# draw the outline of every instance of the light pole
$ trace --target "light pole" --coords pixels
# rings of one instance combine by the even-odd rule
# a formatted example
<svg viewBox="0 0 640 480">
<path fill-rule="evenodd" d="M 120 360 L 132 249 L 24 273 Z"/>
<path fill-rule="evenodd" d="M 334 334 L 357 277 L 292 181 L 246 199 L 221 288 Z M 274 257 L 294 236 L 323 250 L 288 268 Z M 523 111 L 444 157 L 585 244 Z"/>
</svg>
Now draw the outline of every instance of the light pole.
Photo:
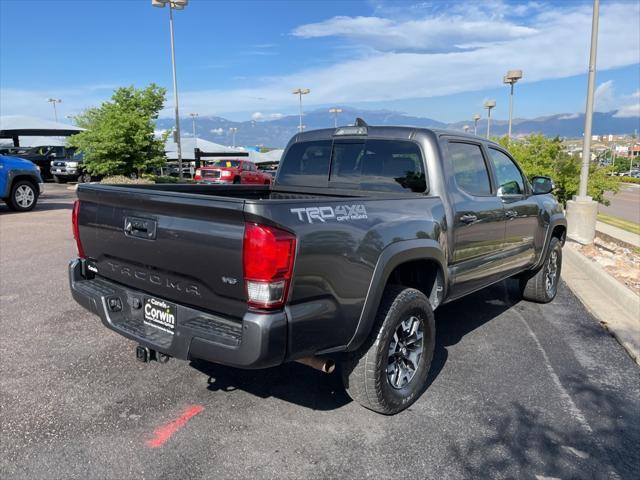
<svg viewBox="0 0 640 480">
<path fill-rule="evenodd" d="M 56 105 L 56 103 L 61 103 L 62 101 L 61 99 L 49 98 L 47 101 L 53 105 L 54 114 L 54 118 L 56 122 L 58 121 Z"/>
<path fill-rule="evenodd" d="M 335 107 L 329 109 L 329 112 L 333 114 L 334 118 L 334 128 L 337 128 L 337 119 L 339 114 L 342 113 L 342 109 Z"/>
<path fill-rule="evenodd" d="M 302 121 L 303 115 L 302 100 L 302 96 L 310 93 L 310 89 L 306 88 L 298 88 L 294 90 L 293 89 L 292 94 L 300 96 L 299 97 L 299 129 L 301 133 L 303 130 L 303 126 Z"/>
<path fill-rule="evenodd" d="M 567 202 L 567 212 L 568 236 L 573 239 L 584 244 L 592 243 L 595 235 L 597 208 L 597 202 L 593 201 L 591 197 L 587 196 L 588 177 L 591 158 L 591 146 L 594 91 L 596 68 L 597 42 L 599 17 L 599 0 L 593 0 L 593 9 L 591 39 L 585 119 L 582 155 L 582 162 L 578 195 Z"/>
<path fill-rule="evenodd" d="M 235 147 L 236 140 L 236 133 L 238 129 L 237 127 L 231 127 L 230 126 L 229 131 L 232 135 L 232 146 Z"/>
<path fill-rule="evenodd" d="M 187 5 L 189 0 L 152 0 L 152 6 L 162 8 L 169 4 L 169 19 L 170 31 L 171 53 L 173 80 L 174 99 L 175 109 L 175 121 L 176 127 L 174 133 L 174 141 L 177 145 L 179 176 L 180 180 L 183 178 L 182 163 L 181 141 L 180 132 L 179 106 L 177 84 L 174 38 L 173 10 L 183 10 Z"/>
<path fill-rule="evenodd" d="M 515 83 L 523 77 L 522 70 L 509 70 L 503 79 L 504 84 L 510 84 L 509 114 L 508 129 L 508 139 L 511 140 L 512 128 L 512 121 L 513 103 L 514 87 Z"/>
<path fill-rule="evenodd" d="M 473 118 L 474 124 L 474 135 L 477 135 L 477 126 L 478 122 L 481 118 L 482 117 L 478 114 L 474 114 L 472 118 Z"/>
<path fill-rule="evenodd" d="M 74 120 L 75 116 L 73 115 L 67 115 L 66 117 L 72 125 L 74 124 Z"/>
<path fill-rule="evenodd" d="M 496 101 L 494 100 L 486 100 L 484 103 L 484 108 L 488 110 L 487 131 L 486 138 L 489 139 L 490 135 L 491 112 L 491 111 L 496 105 Z"/>
<path fill-rule="evenodd" d="M 194 136 L 195 148 L 197 148 L 197 135 L 196 124 L 196 120 L 199 115 L 198 113 L 190 113 L 191 119 L 192 117 L 193 136 Z"/>
</svg>

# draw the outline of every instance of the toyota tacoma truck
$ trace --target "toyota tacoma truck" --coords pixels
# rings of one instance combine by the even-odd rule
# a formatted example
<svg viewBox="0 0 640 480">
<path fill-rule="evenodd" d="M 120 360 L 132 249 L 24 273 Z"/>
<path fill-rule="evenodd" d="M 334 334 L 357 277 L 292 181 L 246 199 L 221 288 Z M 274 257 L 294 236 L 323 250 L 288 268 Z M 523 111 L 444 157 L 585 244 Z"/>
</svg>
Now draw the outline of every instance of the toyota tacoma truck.
<svg viewBox="0 0 640 480">
<path fill-rule="evenodd" d="M 338 363 L 347 393 L 366 408 L 392 415 L 409 406 L 425 390 L 436 338 L 434 312 L 439 306 L 505 279 L 517 277 L 524 299 L 547 303 L 556 296 L 566 231 L 564 213 L 552 195 L 553 184 L 548 177 L 527 178 L 507 150 L 486 139 L 450 131 L 408 127 L 369 126 L 359 118 L 353 126 L 301 132 L 288 143 L 273 185 L 79 185 L 71 219 L 79 256 L 69 266 L 70 287 L 75 301 L 101 318 L 103 325 L 136 342 L 139 360 L 199 359 L 245 369 L 266 368 L 295 360 L 328 372 Z"/>
</svg>

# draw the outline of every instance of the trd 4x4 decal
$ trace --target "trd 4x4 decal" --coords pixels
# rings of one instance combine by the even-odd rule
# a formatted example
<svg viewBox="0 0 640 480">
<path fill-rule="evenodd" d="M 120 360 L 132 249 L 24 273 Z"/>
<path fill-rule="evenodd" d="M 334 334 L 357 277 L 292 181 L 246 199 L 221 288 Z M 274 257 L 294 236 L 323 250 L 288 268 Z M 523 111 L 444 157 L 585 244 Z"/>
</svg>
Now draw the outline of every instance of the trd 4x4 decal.
<svg viewBox="0 0 640 480">
<path fill-rule="evenodd" d="M 334 207 L 328 206 L 300 208 L 296 208 L 290 209 L 291 213 L 297 214 L 299 220 L 304 222 L 313 223 L 319 221 L 324 223 L 328 220 L 336 220 L 340 222 L 344 221 L 353 220 L 367 219 L 367 212 L 365 206 L 361 204 L 353 205 L 342 205 Z"/>
</svg>

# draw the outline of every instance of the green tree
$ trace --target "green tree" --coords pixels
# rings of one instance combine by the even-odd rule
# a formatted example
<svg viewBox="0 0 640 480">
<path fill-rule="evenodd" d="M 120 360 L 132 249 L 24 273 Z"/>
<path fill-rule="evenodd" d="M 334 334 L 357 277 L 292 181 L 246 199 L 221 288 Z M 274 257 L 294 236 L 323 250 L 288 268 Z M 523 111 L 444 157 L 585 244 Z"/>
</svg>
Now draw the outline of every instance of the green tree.
<svg viewBox="0 0 640 480">
<path fill-rule="evenodd" d="M 106 101 L 100 107 L 87 109 L 77 117 L 77 125 L 88 130 L 69 137 L 68 144 L 83 153 L 85 167 L 92 175 L 140 174 L 152 168 L 164 165 L 165 161 L 164 145 L 168 132 L 158 139 L 154 135 L 155 121 L 164 103 L 166 90 L 154 84 L 142 89 L 137 89 L 132 86 L 119 88 L 114 93 L 110 101 Z"/>
<path fill-rule="evenodd" d="M 572 156 L 565 151 L 559 138 L 547 138 L 540 134 L 533 134 L 523 139 L 509 141 L 507 137 L 500 138 L 498 142 L 511 152 L 529 178 L 538 175 L 548 176 L 552 178 L 556 186 L 555 195 L 564 206 L 578 192 L 581 163 L 580 159 Z M 603 197 L 606 191 L 618 192 L 619 187 L 618 178 L 611 176 L 611 167 L 600 167 L 592 163 L 590 169 L 588 187 L 588 194 L 595 200 L 604 204 L 610 203 Z"/>
</svg>

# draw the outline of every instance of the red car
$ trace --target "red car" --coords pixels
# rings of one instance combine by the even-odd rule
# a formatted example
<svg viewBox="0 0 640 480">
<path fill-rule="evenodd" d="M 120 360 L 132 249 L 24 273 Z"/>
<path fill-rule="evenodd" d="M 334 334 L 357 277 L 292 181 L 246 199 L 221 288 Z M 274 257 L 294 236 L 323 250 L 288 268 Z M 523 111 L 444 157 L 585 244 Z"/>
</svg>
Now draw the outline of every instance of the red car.
<svg viewBox="0 0 640 480">
<path fill-rule="evenodd" d="M 272 178 L 270 175 L 259 171 L 254 163 L 248 160 L 230 159 L 222 159 L 215 161 L 212 165 L 196 169 L 194 180 L 200 183 L 233 184 L 271 184 Z"/>
</svg>

